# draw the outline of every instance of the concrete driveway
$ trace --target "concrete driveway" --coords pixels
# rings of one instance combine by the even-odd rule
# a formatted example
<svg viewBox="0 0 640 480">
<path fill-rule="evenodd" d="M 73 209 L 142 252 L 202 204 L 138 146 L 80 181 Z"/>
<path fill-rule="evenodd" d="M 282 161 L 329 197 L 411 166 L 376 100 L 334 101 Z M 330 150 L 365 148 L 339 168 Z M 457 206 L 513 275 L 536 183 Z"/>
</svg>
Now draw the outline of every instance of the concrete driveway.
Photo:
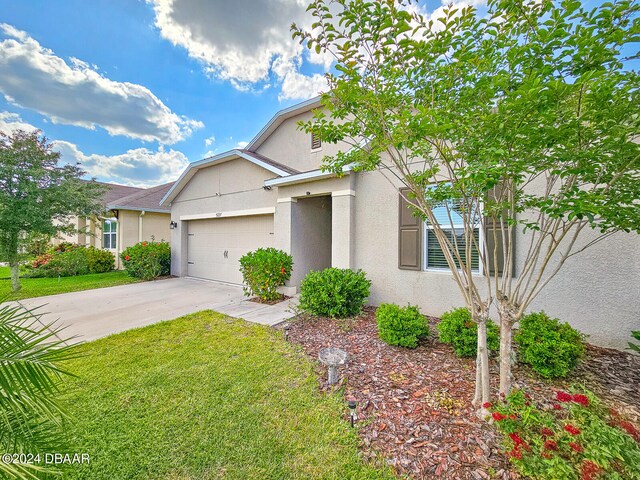
<svg viewBox="0 0 640 480">
<path fill-rule="evenodd" d="M 241 287 L 188 278 L 173 278 L 168 279 L 33 298 L 17 302 L 28 308 L 43 306 L 39 311 L 46 312 L 42 320 L 46 322 L 58 320 L 65 328 L 63 337 L 78 336 L 79 340 L 88 341 L 133 328 L 139 327 L 206 309 L 210 309 L 232 316 L 267 325 L 274 325 L 294 315 L 290 310 L 290 302 L 285 301 L 273 306 L 259 304 L 246 300 Z"/>
</svg>

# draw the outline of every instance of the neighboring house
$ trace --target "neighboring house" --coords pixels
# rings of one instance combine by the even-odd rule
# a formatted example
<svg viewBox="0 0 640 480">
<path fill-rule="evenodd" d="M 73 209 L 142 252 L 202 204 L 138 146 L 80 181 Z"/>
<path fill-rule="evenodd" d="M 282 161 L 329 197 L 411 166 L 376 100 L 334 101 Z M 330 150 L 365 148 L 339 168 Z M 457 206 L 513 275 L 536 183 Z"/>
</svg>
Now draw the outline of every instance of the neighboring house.
<svg viewBox="0 0 640 480">
<path fill-rule="evenodd" d="M 170 241 L 170 207 L 160 206 L 160 201 L 174 184 L 172 182 L 151 188 L 140 188 L 104 183 L 107 188 L 102 200 L 104 205 L 105 213 L 100 219 L 75 217 L 73 222 L 79 232 L 72 234 L 64 234 L 53 240 L 53 243 L 70 242 L 107 249 L 113 252 L 116 258 L 116 267 L 120 269 L 121 265 L 119 254 L 128 247 L 142 241 L 161 240 Z"/>
<path fill-rule="evenodd" d="M 464 303 L 442 257 L 442 253 L 425 225 L 412 216 L 399 195 L 400 183 L 393 184 L 379 172 L 346 172 L 340 179 L 319 169 L 323 157 L 350 148 L 345 144 L 320 144 L 319 139 L 297 129 L 297 121 L 311 119 L 312 110 L 321 106 L 317 98 L 278 112 L 244 149 L 236 149 L 190 164 L 161 202 L 164 208 L 171 207 L 171 217 L 176 226 L 172 233 L 172 274 L 237 284 L 242 282 L 238 261 L 243 254 L 259 247 L 275 246 L 292 254 L 294 265 L 288 290 L 293 291 L 308 272 L 332 266 L 364 270 L 372 281 L 371 304 L 390 302 L 419 305 L 425 314 L 436 315 Z M 567 321 L 591 337 L 590 341 L 600 345 L 624 347 L 632 329 L 640 330 L 640 235 L 619 234 L 598 244 L 567 262 L 564 268 L 546 288 L 532 307 Z M 523 250 L 525 242 L 517 241 Z"/>
</svg>

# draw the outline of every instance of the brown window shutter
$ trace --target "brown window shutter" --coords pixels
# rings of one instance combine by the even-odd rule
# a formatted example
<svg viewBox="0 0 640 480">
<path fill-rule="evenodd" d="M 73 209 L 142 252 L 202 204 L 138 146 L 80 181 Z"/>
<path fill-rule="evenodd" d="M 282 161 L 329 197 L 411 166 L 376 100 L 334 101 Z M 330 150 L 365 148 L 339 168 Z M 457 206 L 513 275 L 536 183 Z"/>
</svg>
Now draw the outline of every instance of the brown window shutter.
<svg viewBox="0 0 640 480">
<path fill-rule="evenodd" d="M 421 270 L 422 248 L 422 222 L 420 218 L 413 215 L 413 208 L 410 206 L 415 203 L 410 200 L 405 199 L 408 195 L 410 189 L 404 188 L 400 190 L 399 199 L 399 237 L 398 266 L 400 269 L 413 270 Z"/>
<path fill-rule="evenodd" d="M 485 229 L 485 246 L 487 253 L 488 266 L 490 275 L 494 276 L 497 268 L 498 276 L 501 276 L 505 270 L 505 257 L 503 249 L 503 239 L 502 241 L 503 230 L 502 225 L 504 225 L 504 233 L 508 235 L 507 219 L 509 213 L 505 211 L 503 215 L 494 222 L 492 218 L 487 217 Z M 513 258 L 515 254 L 515 228 L 512 232 L 513 238 L 514 252 L 512 255 L 511 270 L 513 275 L 515 275 L 515 259 Z M 495 198 L 498 186 L 488 193 L 489 198 Z M 494 247 L 497 242 L 497 254 L 494 260 Z M 495 240 L 494 237 L 494 230 L 495 232 Z"/>
</svg>

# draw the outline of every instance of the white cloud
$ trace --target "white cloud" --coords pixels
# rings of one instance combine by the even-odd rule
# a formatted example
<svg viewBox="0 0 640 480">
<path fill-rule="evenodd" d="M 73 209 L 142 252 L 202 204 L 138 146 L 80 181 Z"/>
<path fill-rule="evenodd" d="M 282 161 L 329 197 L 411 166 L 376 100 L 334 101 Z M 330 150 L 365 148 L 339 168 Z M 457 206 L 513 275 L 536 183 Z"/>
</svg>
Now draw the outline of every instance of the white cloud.
<svg viewBox="0 0 640 480">
<path fill-rule="evenodd" d="M 102 181 L 142 187 L 154 186 L 175 180 L 188 165 L 188 159 L 183 153 L 172 149 L 167 150 L 161 146 L 155 151 L 145 148 L 131 149 L 121 154 L 115 155 L 85 154 L 76 144 L 61 140 L 52 140 L 53 149 L 61 153 L 61 161 L 70 164 L 80 163 L 82 168 L 86 171 L 89 177 L 96 177 Z M 5 111 L 0 113 L 0 131 L 11 132 L 20 129 L 27 131 L 38 130 L 34 126 L 22 120 L 18 114 Z"/>
<path fill-rule="evenodd" d="M 245 141 L 240 141 L 236 144 L 235 148 L 242 149 L 243 149 L 247 146 L 249 142 Z"/>
<path fill-rule="evenodd" d="M 157 141 L 163 144 L 173 144 L 189 137 L 195 129 L 203 127 L 203 123 L 175 114 L 147 88 L 138 84 L 110 80 L 98 72 L 96 67 L 76 58 L 71 58 L 68 63 L 49 49 L 43 47 L 26 33 L 8 24 L 0 24 L 0 31 L 6 38 L 0 42 L 0 91 L 10 103 L 34 110 L 49 117 L 54 123 L 63 123 L 90 129 L 100 126 L 112 135 L 121 135 L 146 141 Z"/>
<path fill-rule="evenodd" d="M 0 113 L 0 132 L 7 134 L 9 134 L 19 130 L 30 132 L 38 129 L 32 125 L 23 121 L 19 115 L 15 113 L 5 111 Z"/>
<path fill-rule="evenodd" d="M 205 146 L 210 146 L 214 144 L 216 139 L 213 135 L 205 139 L 204 144 L 205 142 Z"/>
<path fill-rule="evenodd" d="M 185 48 L 190 56 L 203 62 L 207 71 L 219 78 L 228 81 L 236 88 L 243 91 L 253 90 L 255 85 L 261 82 L 268 82 L 270 74 L 274 74 L 278 83 L 282 85 L 281 99 L 301 99 L 313 97 L 328 87 L 322 75 L 307 76 L 299 72 L 303 57 L 314 63 L 329 67 L 332 60 L 325 55 L 308 54 L 305 48 L 291 38 L 290 26 L 293 22 L 308 27 L 313 20 L 306 10 L 307 0 L 236 0 L 232 2 L 221 0 L 147 0 L 154 8 L 156 25 L 163 37 L 175 45 Z"/>
<path fill-rule="evenodd" d="M 85 154 L 74 144 L 64 141 L 54 141 L 54 149 L 61 153 L 61 160 L 68 163 L 80 163 L 81 167 L 92 177 L 96 177 L 105 181 L 141 187 L 150 187 L 176 180 L 188 164 L 188 159 L 183 153 L 172 149 L 166 150 L 161 146 L 155 151 L 145 148 L 132 149 L 118 155 Z"/>
</svg>

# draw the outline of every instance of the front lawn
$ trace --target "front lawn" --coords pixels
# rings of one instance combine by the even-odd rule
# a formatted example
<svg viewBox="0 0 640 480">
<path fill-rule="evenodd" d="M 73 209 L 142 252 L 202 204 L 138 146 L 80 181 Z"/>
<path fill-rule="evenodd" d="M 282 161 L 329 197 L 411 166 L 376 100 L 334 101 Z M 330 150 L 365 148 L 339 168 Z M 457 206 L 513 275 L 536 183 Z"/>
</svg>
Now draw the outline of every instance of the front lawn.
<svg viewBox="0 0 640 480">
<path fill-rule="evenodd" d="M 8 267 L 0 267 L 0 299 L 17 300 L 34 297 L 107 287 L 139 282 L 139 280 L 131 277 L 124 271 L 114 271 L 97 274 L 93 274 L 56 278 L 21 278 L 22 289 L 14 294 L 11 290 L 11 282 L 9 278 L 10 274 Z"/>
<path fill-rule="evenodd" d="M 268 328 L 205 311 L 88 343 L 79 348 L 87 355 L 67 365 L 79 378 L 68 380 L 64 403 L 75 422 L 70 428 L 71 451 L 91 454 L 91 464 L 70 467 L 67 479 L 141 479 L 156 478 L 171 479 L 246 478 L 265 479 L 354 479 L 390 478 L 391 474 L 365 463 L 358 451 L 358 438 L 345 419 L 346 405 L 341 393 L 324 394 L 319 391 L 312 363 L 293 346 L 284 342 L 280 333 Z"/>
</svg>

